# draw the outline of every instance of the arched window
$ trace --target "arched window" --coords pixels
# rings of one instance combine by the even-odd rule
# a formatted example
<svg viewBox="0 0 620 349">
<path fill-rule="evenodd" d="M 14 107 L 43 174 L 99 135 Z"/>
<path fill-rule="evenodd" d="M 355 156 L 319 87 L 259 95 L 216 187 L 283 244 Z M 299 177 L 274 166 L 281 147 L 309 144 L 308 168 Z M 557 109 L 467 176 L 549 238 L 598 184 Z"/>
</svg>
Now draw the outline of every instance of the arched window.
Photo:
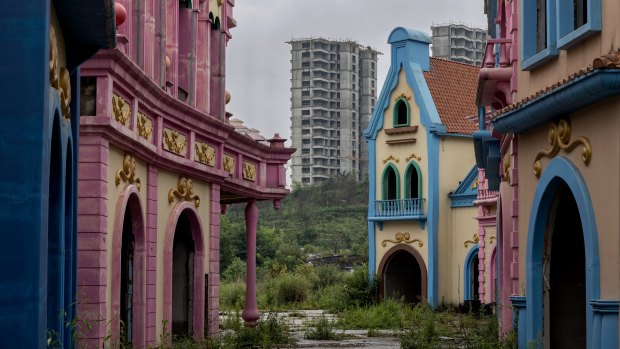
<svg viewBox="0 0 620 349">
<path fill-rule="evenodd" d="M 420 169 L 417 163 L 412 161 L 408 165 L 406 169 L 405 176 L 405 198 L 417 199 L 422 198 L 422 178 Z"/>
<path fill-rule="evenodd" d="M 404 127 L 410 125 L 409 105 L 406 99 L 401 97 L 396 102 L 394 106 L 393 115 L 393 127 Z"/>
<path fill-rule="evenodd" d="M 397 168 L 391 163 L 386 166 L 383 175 L 383 184 L 382 188 L 383 192 L 383 200 L 395 200 L 399 198 L 400 190 L 399 180 L 399 176 Z"/>
</svg>

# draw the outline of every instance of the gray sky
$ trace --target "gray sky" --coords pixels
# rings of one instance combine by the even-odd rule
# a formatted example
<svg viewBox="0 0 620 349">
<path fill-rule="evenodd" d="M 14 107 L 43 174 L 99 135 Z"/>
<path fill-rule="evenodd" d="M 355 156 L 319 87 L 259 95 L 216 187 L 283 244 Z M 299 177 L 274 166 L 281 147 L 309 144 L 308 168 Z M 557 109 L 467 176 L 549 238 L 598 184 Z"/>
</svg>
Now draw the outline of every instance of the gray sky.
<svg viewBox="0 0 620 349">
<path fill-rule="evenodd" d="M 275 132 L 288 139 L 290 135 L 290 46 L 284 42 L 292 38 L 315 36 L 340 39 L 352 39 L 363 45 L 374 47 L 383 53 L 378 60 L 378 85 L 382 87 L 389 65 L 389 47 L 386 42 L 390 31 L 397 26 L 409 27 L 430 33 L 430 25 L 451 22 L 459 22 L 479 27 L 486 27 L 486 19 L 483 13 L 483 0 L 271 0 L 237 0 L 234 13 L 238 26 L 230 31 L 233 37 L 228 46 L 227 55 L 227 88 L 233 97 L 227 108 L 235 117 L 244 121 L 246 126 L 259 129 L 265 137 L 270 138 Z"/>
</svg>

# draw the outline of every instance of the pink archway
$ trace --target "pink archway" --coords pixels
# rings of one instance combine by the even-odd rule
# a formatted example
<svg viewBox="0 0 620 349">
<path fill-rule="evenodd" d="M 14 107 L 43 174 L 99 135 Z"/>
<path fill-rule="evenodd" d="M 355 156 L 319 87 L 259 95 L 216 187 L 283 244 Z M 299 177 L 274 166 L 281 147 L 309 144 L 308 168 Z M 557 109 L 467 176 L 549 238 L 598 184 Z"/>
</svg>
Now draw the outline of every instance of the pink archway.
<svg viewBox="0 0 620 349">
<path fill-rule="evenodd" d="M 189 202 L 179 202 L 173 207 L 166 226 L 166 233 L 164 243 L 164 299 L 163 318 L 166 324 L 165 332 L 170 333 L 172 329 L 172 287 L 173 251 L 174 237 L 178 220 L 181 214 L 185 212 L 190 222 L 195 251 L 194 252 L 193 303 L 192 326 L 192 333 L 195 338 L 202 338 L 204 335 L 204 306 L 205 302 L 204 283 L 204 267 L 205 245 L 202 226 L 198 213 L 193 203 Z"/>
<path fill-rule="evenodd" d="M 143 211 L 138 189 L 135 185 L 127 185 L 123 190 L 117 201 L 114 222 L 113 237 L 112 260 L 111 301 L 112 318 L 111 323 L 112 342 L 119 342 L 120 336 L 121 262 L 121 255 L 123 236 L 123 227 L 126 210 L 129 210 L 135 242 L 134 252 L 133 283 L 134 287 L 132 319 L 132 345 L 137 348 L 142 348 L 146 346 L 146 253 L 146 233 L 143 215 Z"/>
<path fill-rule="evenodd" d="M 496 284 L 496 256 L 497 244 L 494 244 L 493 247 L 491 255 L 490 264 L 490 286 L 489 303 L 495 303 L 496 301 L 496 296 L 495 292 Z"/>
</svg>

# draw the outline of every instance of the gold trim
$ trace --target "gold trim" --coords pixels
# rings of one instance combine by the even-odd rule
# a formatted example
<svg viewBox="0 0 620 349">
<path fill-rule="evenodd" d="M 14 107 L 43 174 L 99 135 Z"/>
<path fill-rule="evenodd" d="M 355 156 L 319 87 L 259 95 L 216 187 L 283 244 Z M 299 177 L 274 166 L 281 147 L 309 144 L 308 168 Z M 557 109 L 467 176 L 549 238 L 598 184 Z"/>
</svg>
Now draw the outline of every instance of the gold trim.
<svg viewBox="0 0 620 349">
<path fill-rule="evenodd" d="M 400 94 L 402 95 L 396 97 L 394 100 L 395 101 L 396 101 L 401 98 L 409 100 L 411 100 L 412 97 L 410 96 L 406 96 L 405 93 Z"/>
<path fill-rule="evenodd" d="M 164 139 L 165 150 L 172 152 L 179 155 L 183 152 L 187 144 L 187 140 L 185 136 L 179 133 L 178 131 L 170 129 L 164 129 L 163 133 Z"/>
<path fill-rule="evenodd" d="M 489 239 L 489 244 L 493 244 L 496 239 L 496 237 L 494 236 L 490 236 Z"/>
<path fill-rule="evenodd" d="M 477 244 L 479 241 L 479 237 L 477 233 L 473 234 L 473 240 L 468 240 L 464 242 L 464 246 L 467 248 L 471 242 L 471 244 Z"/>
<path fill-rule="evenodd" d="M 255 181 L 256 179 L 256 165 L 252 163 L 244 161 L 243 164 L 243 178 L 250 181 Z"/>
<path fill-rule="evenodd" d="M 503 161 L 503 169 L 504 181 L 510 183 L 511 180 L 510 175 L 511 157 L 509 153 L 507 153 L 504 158 Z"/>
<path fill-rule="evenodd" d="M 215 166 L 215 148 L 205 143 L 196 142 L 195 146 L 196 154 L 196 160 L 201 163 L 205 164 L 209 166 Z"/>
<path fill-rule="evenodd" d="M 143 113 L 139 112 L 138 115 L 137 123 L 138 135 L 147 140 L 150 140 L 152 134 L 153 128 L 153 124 L 151 120 Z"/>
<path fill-rule="evenodd" d="M 473 190 L 477 188 L 478 188 L 479 184 L 478 178 L 477 177 L 473 183 L 472 182 L 471 190 Z"/>
<path fill-rule="evenodd" d="M 394 157 L 395 156 L 391 155 L 390 156 L 383 160 L 384 165 L 385 164 L 390 160 L 392 160 L 396 162 L 397 163 L 399 163 L 399 159 Z"/>
<path fill-rule="evenodd" d="M 418 156 L 414 153 L 413 152 L 410 156 L 405 159 L 405 162 L 409 162 L 412 159 L 417 159 L 415 160 L 420 161 L 422 160 L 421 156 Z"/>
<path fill-rule="evenodd" d="M 59 67 L 58 48 L 57 38 L 54 27 L 50 25 L 50 47 L 49 68 L 50 70 L 49 74 L 50 86 L 57 89 L 59 98 L 62 116 L 66 121 L 71 119 L 70 103 L 71 101 L 71 90 L 70 75 L 68 71 L 65 67 Z"/>
<path fill-rule="evenodd" d="M 139 192 L 141 188 L 141 183 L 140 179 L 136 175 L 136 162 L 134 157 L 126 153 L 123 159 L 123 165 L 122 169 L 121 169 L 116 172 L 115 183 L 118 188 L 121 180 L 129 184 L 135 184 Z"/>
<path fill-rule="evenodd" d="M 570 121 L 562 118 L 557 125 L 552 123 L 549 127 L 548 140 L 552 147 L 551 149 L 545 150 L 541 150 L 536 156 L 533 167 L 535 176 L 539 179 L 542 171 L 542 165 L 540 161 L 543 157 L 553 158 L 558 154 L 560 150 L 564 150 L 567 153 L 569 153 L 580 144 L 583 146 L 581 153 L 583 162 L 587 166 L 591 160 L 592 154 L 592 150 L 590 142 L 587 137 L 579 137 L 570 143 L 571 129 Z"/>
<path fill-rule="evenodd" d="M 414 239 L 410 240 L 410 235 L 408 232 L 402 233 L 399 232 L 395 234 L 395 240 L 391 240 L 387 239 L 382 241 L 381 243 L 383 247 L 386 247 L 388 242 L 395 243 L 393 244 L 403 243 L 410 244 L 418 242 L 417 243 L 419 248 L 423 246 L 423 241 L 419 239 Z"/>
<path fill-rule="evenodd" d="M 227 172 L 231 174 L 234 174 L 234 166 L 235 162 L 234 157 L 225 154 L 223 158 L 223 169 Z"/>
<path fill-rule="evenodd" d="M 127 126 L 131 113 L 131 108 L 124 98 L 115 94 L 114 93 L 112 100 L 113 113 L 115 120 L 123 125 L 123 126 Z"/>
<path fill-rule="evenodd" d="M 192 180 L 185 176 L 180 176 L 177 185 L 177 189 L 173 188 L 169 190 L 168 197 L 169 204 L 173 203 L 175 198 L 179 201 L 184 201 L 193 202 L 197 209 L 200 205 L 200 197 L 193 192 Z"/>
</svg>

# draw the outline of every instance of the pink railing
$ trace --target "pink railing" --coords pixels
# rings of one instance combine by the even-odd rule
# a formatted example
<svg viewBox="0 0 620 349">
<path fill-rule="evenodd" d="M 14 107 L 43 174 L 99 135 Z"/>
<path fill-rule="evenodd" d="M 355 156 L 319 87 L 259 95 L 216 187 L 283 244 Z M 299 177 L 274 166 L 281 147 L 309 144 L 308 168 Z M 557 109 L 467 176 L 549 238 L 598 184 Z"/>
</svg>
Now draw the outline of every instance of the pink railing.
<svg viewBox="0 0 620 349">
<path fill-rule="evenodd" d="M 506 67 L 510 66 L 509 51 L 511 46 L 512 40 L 507 38 L 501 39 L 488 39 L 486 45 L 485 53 L 483 59 L 483 68 L 493 68 L 498 66 L 501 67 Z M 499 62 L 497 59 L 497 53 L 499 50 Z"/>
</svg>

